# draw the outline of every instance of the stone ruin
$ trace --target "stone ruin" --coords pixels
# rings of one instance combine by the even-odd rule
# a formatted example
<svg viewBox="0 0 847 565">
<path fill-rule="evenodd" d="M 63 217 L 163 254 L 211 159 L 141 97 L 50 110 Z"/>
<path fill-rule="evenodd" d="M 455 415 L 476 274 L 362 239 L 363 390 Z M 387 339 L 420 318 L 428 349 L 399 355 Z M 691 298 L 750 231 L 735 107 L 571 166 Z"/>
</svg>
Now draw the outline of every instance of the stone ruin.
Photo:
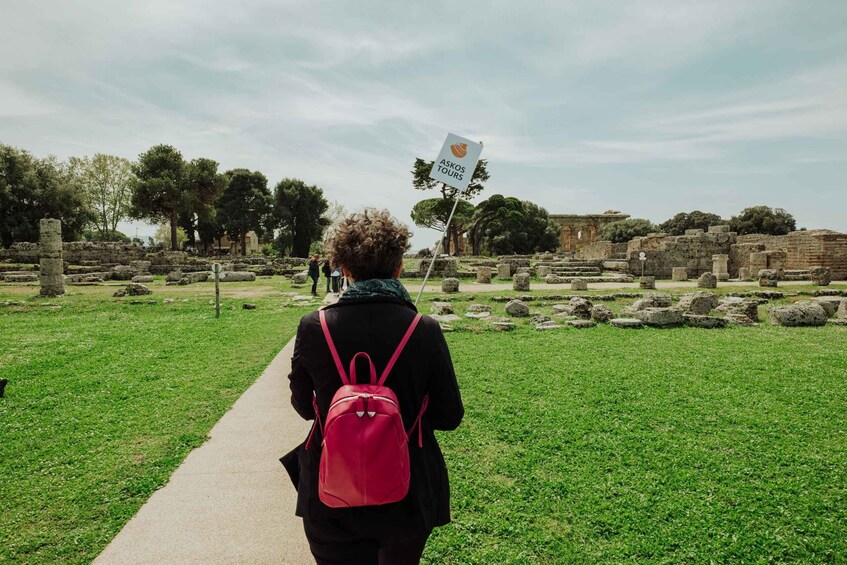
<svg viewBox="0 0 847 565">
<path fill-rule="evenodd" d="M 64 271 L 63 252 L 61 236 L 61 221 L 57 219 L 41 219 L 40 224 L 40 292 L 40 296 L 56 296 L 65 294 L 63 271 Z"/>
</svg>

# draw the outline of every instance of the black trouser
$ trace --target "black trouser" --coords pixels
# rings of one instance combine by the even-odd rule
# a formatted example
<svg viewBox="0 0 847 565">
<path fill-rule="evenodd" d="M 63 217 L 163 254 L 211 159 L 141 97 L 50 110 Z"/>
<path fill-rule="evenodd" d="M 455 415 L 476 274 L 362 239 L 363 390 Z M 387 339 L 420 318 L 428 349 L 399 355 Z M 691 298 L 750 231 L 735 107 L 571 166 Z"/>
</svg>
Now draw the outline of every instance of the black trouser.
<svg viewBox="0 0 847 565">
<path fill-rule="evenodd" d="M 328 293 L 330 290 L 330 286 L 331 278 L 328 274 L 326 277 L 326 292 Z"/>
<path fill-rule="evenodd" d="M 340 276 L 333 276 L 332 279 L 332 290 L 334 293 L 338 293 L 339 291 Z"/>
<path fill-rule="evenodd" d="M 316 289 L 317 287 L 318 275 L 310 275 L 313 281 L 311 292 L 313 295 L 317 294 Z"/>
<path fill-rule="evenodd" d="M 368 524 L 366 520 L 349 519 L 312 520 L 304 518 L 304 527 L 311 551 L 318 565 L 411 565 L 418 564 L 431 531 L 414 528 L 401 528 Z"/>
</svg>

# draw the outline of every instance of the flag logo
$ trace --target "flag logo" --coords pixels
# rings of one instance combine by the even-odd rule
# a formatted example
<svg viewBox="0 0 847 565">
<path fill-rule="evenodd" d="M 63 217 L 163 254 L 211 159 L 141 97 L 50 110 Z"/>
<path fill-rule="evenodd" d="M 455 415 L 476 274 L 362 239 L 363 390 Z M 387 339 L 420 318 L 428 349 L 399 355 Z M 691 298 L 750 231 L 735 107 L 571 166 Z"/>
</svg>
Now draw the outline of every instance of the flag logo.
<svg viewBox="0 0 847 565">
<path fill-rule="evenodd" d="M 464 158 L 467 154 L 467 144 L 460 143 L 458 144 L 454 144 L 450 146 L 451 151 L 454 156 L 458 158 Z"/>
</svg>

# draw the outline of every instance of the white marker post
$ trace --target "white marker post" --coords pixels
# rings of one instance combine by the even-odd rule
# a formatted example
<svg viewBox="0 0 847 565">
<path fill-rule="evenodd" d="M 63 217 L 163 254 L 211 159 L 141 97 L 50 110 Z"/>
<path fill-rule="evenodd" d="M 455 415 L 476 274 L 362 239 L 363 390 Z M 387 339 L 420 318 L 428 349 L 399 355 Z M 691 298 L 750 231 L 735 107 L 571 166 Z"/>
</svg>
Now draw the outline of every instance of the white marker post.
<svg viewBox="0 0 847 565">
<path fill-rule="evenodd" d="M 641 276 L 643 279 L 644 275 L 644 269 L 646 261 L 647 260 L 646 253 L 642 251 L 642 252 L 639 253 L 639 260 L 641 263 Z"/>
<path fill-rule="evenodd" d="M 415 303 L 417 305 L 423 293 L 434 264 L 440 253 L 442 242 L 448 232 L 462 193 L 468 188 L 480 157 L 483 146 L 482 142 L 476 143 L 451 133 L 449 133 L 440 152 L 433 165 L 430 177 L 456 189 L 454 194 L 455 202 L 446 224 L 444 232 L 438 241 L 436 249 Z"/>
</svg>

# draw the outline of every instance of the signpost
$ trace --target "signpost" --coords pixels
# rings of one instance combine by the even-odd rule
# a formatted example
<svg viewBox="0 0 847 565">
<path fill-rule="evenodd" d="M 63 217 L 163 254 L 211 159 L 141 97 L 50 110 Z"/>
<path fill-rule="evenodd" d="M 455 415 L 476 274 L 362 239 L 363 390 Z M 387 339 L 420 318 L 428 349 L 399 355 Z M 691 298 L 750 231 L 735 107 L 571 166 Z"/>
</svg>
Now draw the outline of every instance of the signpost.
<svg viewBox="0 0 847 565">
<path fill-rule="evenodd" d="M 417 305 L 423 293 L 434 264 L 440 253 L 442 241 L 448 232 L 462 193 L 467 190 L 479 160 L 483 145 L 482 142 L 477 143 L 448 132 L 447 137 L 437 158 L 434 162 L 430 176 L 434 180 L 439 181 L 455 189 L 454 194 L 455 201 L 445 227 L 444 233 L 438 242 L 415 303 Z"/>
<path fill-rule="evenodd" d="M 212 266 L 212 272 L 214 277 L 215 287 L 215 298 L 216 318 L 219 318 L 220 314 L 220 283 L 221 263 L 214 263 Z"/>
<path fill-rule="evenodd" d="M 641 276 L 643 279 L 644 275 L 644 269 L 646 261 L 647 260 L 646 253 L 642 251 L 642 252 L 639 253 L 639 260 L 641 263 Z"/>
</svg>

